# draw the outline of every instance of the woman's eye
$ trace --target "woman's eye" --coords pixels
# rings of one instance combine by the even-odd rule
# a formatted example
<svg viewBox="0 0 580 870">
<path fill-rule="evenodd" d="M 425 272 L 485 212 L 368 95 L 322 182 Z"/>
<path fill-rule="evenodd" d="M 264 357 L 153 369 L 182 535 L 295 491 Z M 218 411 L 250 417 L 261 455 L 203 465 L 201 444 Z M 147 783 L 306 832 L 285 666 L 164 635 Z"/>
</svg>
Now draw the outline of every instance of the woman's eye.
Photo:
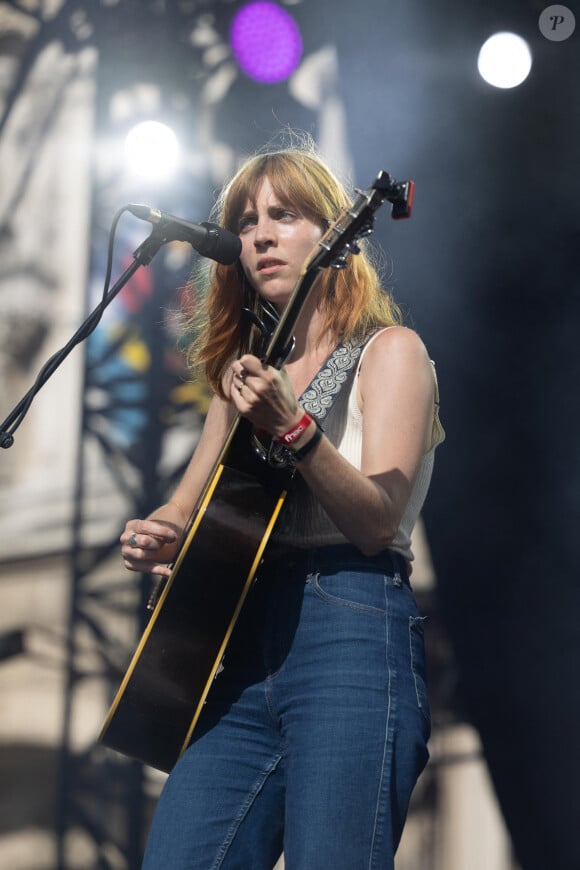
<svg viewBox="0 0 580 870">
<path fill-rule="evenodd" d="M 254 225 L 256 221 L 255 217 L 251 216 L 245 216 L 240 219 L 238 223 L 238 232 L 241 233 L 249 228 Z"/>
</svg>

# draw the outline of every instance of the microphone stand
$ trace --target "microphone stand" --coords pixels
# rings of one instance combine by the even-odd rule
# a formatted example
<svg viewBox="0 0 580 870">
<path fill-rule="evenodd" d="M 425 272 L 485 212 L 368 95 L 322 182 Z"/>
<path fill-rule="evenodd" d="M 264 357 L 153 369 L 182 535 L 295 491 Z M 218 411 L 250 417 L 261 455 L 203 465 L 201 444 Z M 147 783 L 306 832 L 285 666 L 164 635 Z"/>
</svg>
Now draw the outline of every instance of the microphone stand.
<svg viewBox="0 0 580 870">
<path fill-rule="evenodd" d="M 92 333 L 98 324 L 104 311 L 138 269 L 149 264 L 160 248 L 167 240 L 166 236 L 155 227 L 151 234 L 133 253 L 134 262 L 129 266 L 113 286 L 105 292 L 100 302 L 88 316 L 64 347 L 55 353 L 43 366 L 34 384 L 0 425 L 0 447 L 7 449 L 14 444 L 14 433 L 24 418 L 30 407 L 35 396 L 68 356 L 72 350 Z"/>
</svg>

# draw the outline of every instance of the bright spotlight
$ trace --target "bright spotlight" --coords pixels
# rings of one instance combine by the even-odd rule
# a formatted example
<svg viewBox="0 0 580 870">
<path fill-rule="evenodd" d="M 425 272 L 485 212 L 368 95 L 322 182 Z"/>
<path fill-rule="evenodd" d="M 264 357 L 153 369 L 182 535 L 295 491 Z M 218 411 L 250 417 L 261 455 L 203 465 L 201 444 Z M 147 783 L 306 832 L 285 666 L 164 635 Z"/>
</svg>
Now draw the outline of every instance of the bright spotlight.
<svg viewBox="0 0 580 870">
<path fill-rule="evenodd" d="M 532 63 L 531 51 L 526 41 L 518 35 L 510 32 L 501 32 L 493 35 L 483 44 L 478 57 L 478 70 L 483 79 L 492 86 L 505 89 L 513 88 L 521 84 L 527 77 L 530 71 Z"/>
<path fill-rule="evenodd" d="M 168 126 L 159 122 L 147 121 L 136 125 L 127 134 L 124 148 L 126 164 L 130 171 L 141 176 L 160 180 L 169 176 L 175 171 L 179 158 L 179 145 L 176 136 Z"/>
<path fill-rule="evenodd" d="M 300 60 L 302 52 L 302 41 L 299 28 L 295 20 L 286 10 L 274 3 L 268 2 L 252 2 L 242 7 L 234 16 L 230 31 L 230 41 L 233 52 L 241 69 L 250 77 L 260 82 L 269 83 L 279 82 L 289 77 L 295 70 Z"/>
</svg>

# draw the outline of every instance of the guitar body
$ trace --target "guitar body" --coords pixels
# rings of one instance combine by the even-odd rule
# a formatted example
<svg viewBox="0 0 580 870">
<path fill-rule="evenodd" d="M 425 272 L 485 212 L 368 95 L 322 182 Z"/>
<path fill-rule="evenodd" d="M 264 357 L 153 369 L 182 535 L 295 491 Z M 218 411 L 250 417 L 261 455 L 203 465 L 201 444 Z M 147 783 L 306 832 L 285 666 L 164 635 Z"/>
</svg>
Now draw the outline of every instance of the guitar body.
<svg viewBox="0 0 580 870">
<path fill-rule="evenodd" d="M 105 745 L 164 771 L 171 769 L 188 743 L 221 662 L 238 615 L 251 585 L 272 529 L 283 503 L 290 478 L 289 471 L 274 471 L 253 455 L 248 424 L 239 418 L 230 434 L 228 447 L 222 454 L 193 518 L 179 557 L 148 624 L 112 706 L 99 738 Z"/>
<path fill-rule="evenodd" d="M 156 768 L 169 772 L 189 743 L 206 698 L 220 666 L 234 626 L 254 578 L 295 470 L 259 457 L 252 443 L 252 429 L 247 420 L 237 417 L 190 522 L 180 552 L 111 707 L 99 738 L 105 745 Z M 296 321 L 319 270 L 331 266 L 340 268 L 347 253 L 358 253 L 357 240 L 371 231 L 374 213 L 386 199 L 393 204 L 393 218 L 409 217 L 414 189 L 413 182 L 397 183 L 383 171 L 367 191 L 358 191 L 357 200 L 327 231 L 306 265 L 263 356 L 265 363 L 281 369 L 288 354 Z"/>
</svg>

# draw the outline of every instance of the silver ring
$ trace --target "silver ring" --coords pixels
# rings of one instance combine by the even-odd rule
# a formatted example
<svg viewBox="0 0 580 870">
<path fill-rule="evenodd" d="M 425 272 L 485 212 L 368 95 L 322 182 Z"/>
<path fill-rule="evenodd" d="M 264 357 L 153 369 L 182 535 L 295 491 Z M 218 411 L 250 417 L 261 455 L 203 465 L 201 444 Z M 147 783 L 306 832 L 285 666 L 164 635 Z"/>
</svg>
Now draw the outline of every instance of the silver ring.
<svg viewBox="0 0 580 870">
<path fill-rule="evenodd" d="M 132 548 L 136 548 L 138 546 L 137 543 L 136 534 L 134 533 L 130 536 L 129 540 L 129 544 Z"/>
</svg>

